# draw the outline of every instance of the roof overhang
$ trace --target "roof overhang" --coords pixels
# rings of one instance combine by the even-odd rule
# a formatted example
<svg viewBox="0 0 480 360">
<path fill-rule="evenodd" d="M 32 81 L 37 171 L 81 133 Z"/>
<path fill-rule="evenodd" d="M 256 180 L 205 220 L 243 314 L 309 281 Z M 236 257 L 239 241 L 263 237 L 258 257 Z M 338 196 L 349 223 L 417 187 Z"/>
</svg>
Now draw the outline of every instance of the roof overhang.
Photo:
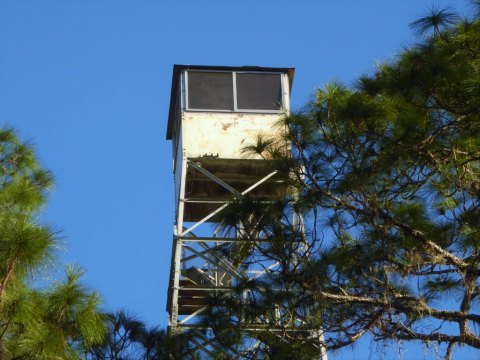
<svg viewBox="0 0 480 360">
<path fill-rule="evenodd" d="M 178 95 L 180 80 L 179 82 L 180 74 L 185 70 L 197 70 L 220 71 L 246 71 L 265 72 L 286 73 L 289 80 L 289 91 L 291 92 L 295 68 L 260 67 L 256 66 L 243 66 L 239 67 L 231 66 L 216 66 L 194 65 L 179 65 L 175 64 L 173 68 L 170 102 L 166 137 L 167 141 L 172 139 L 172 131 L 175 111 L 175 107 L 177 104 L 176 100 Z"/>
</svg>

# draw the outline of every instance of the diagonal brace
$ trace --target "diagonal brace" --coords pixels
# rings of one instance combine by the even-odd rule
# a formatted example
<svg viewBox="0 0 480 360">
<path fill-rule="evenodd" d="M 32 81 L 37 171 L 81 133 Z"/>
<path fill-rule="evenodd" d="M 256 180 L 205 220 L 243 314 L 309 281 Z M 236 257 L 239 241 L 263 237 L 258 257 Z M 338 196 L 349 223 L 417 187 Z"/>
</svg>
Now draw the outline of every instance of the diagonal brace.
<svg viewBox="0 0 480 360">
<path fill-rule="evenodd" d="M 208 220 L 213 217 L 228 206 L 230 203 L 229 204 L 228 202 L 223 205 L 202 219 L 193 225 L 189 228 L 183 231 L 179 236 L 182 237 L 189 233 L 202 224 Z M 240 195 L 245 195 L 266 181 L 272 177 L 277 173 L 277 171 L 273 171 L 273 172 L 269 174 L 251 186 L 247 189 L 240 193 Z"/>
<path fill-rule="evenodd" d="M 229 191 L 236 195 L 240 195 L 240 192 L 232 187 L 216 176 L 208 171 L 198 164 L 190 160 L 188 160 L 188 165 L 194 168 L 205 175 L 213 181 L 217 183 Z"/>
</svg>

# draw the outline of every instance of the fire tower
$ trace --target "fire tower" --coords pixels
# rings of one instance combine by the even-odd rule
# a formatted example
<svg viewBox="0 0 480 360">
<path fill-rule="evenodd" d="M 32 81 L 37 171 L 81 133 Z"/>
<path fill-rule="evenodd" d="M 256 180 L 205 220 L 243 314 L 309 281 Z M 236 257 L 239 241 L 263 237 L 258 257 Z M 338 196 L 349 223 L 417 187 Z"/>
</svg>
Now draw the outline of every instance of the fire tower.
<svg viewBox="0 0 480 360">
<path fill-rule="evenodd" d="M 222 236 L 218 227 L 222 211 L 228 206 L 231 197 L 245 195 L 274 199 L 285 195 L 284 187 L 278 184 L 275 174 L 262 158 L 245 158 L 241 150 L 260 134 L 267 136 L 278 135 L 277 131 L 284 131 L 275 126 L 279 119 L 289 111 L 291 86 L 294 74 L 294 68 L 238 67 L 183 65 L 174 65 L 173 72 L 167 138 L 173 144 L 173 166 L 175 189 L 175 220 L 167 308 L 171 331 L 199 327 L 198 319 L 208 306 L 208 295 L 222 293 L 228 295 L 236 281 L 261 277 L 274 267 L 274 263 L 255 267 L 235 266 L 222 252 L 223 247 L 241 239 Z M 209 338 L 198 346 L 208 353 Z M 246 328 L 254 328 L 255 324 L 245 324 Z"/>
</svg>

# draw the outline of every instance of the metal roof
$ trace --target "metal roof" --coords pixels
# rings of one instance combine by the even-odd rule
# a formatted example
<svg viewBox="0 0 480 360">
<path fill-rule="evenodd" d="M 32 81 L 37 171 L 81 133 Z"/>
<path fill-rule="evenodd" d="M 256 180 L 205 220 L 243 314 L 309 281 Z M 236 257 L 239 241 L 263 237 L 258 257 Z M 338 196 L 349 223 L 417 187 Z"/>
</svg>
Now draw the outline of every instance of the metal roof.
<svg viewBox="0 0 480 360">
<path fill-rule="evenodd" d="M 268 72 L 276 72 L 287 73 L 289 80 L 289 88 L 291 92 L 295 68 L 260 67 L 258 66 L 217 66 L 195 65 L 182 65 L 174 64 L 173 69 L 171 92 L 166 139 L 171 141 L 172 137 L 172 132 L 175 110 L 177 104 L 176 100 L 178 95 L 179 87 L 179 77 L 182 71 L 187 70 L 198 70 L 221 71 L 245 71 Z"/>
</svg>

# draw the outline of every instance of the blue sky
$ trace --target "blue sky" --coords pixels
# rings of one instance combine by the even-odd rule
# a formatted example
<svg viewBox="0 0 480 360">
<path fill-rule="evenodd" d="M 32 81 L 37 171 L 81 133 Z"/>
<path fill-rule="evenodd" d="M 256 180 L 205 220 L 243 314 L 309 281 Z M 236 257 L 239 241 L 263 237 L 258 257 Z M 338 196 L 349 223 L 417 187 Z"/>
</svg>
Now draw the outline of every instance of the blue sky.
<svg viewBox="0 0 480 360">
<path fill-rule="evenodd" d="M 296 68 L 292 97 L 293 109 L 301 107 L 317 88 L 332 80 L 353 84 L 357 76 L 373 71 L 375 63 L 391 59 L 405 46 L 413 42 L 408 24 L 426 12 L 433 2 L 418 0 L 393 0 L 373 1 L 335 0 L 179 1 L 66 0 L 51 1 L 0 0 L 0 127 L 7 124 L 16 128 L 21 138 L 34 143 L 43 165 L 55 174 L 56 185 L 41 219 L 61 231 L 62 247 L 59 252 L 62 261 L 79 264 L 87 268 L 86 283 L 102 292 L 106 309 L 127 308 L 152 325 L 166 326 L 165 308 L 173 228 L 173 186 L 171 144 L 165 140 L 172 70 L 173 64 L 279 66 Z M 467 10 L 466 1 L 435 1 L 439 6 L 450 5 L 464 15 Z M 356 354 L 355 359 L 362 359 L 365 354 Z"/>
</svg>

